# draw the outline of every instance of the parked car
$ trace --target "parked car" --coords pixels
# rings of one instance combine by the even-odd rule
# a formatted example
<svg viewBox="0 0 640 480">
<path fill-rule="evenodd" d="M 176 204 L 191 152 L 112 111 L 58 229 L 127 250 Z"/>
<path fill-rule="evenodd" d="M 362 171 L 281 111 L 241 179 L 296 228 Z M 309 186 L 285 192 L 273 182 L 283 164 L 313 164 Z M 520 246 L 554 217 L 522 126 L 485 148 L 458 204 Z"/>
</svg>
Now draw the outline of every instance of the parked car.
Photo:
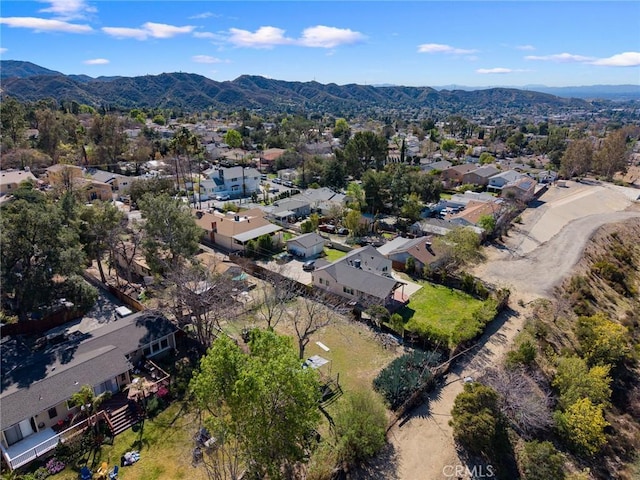
<svg viewBox="0 0 640 480">
<path fill-rule="evenodd" d="M 273 183 L 278 184 L 282 184 L 282 179 L 281 179 L 278 177 L 277 177 L 273 179 Z"/>
<path fill-rule="evenodd" d="M 342 227 L 337 230 L 337 234 L 340 235 L 347 235 L 349 234 L 349 230 L 346 228 Z"/>
<path fill-rule="evenodd" d="M 294 186 L 294 184 L 290 181 L 284 181 L 283 185 L 290 188 Z"/>
<path fill-rule="evenodd" d="M 336 228 L 334 225 L 328 224 L 321 224 L 320 226 L 319 224 L 318 230 L 319 230 L 326 233 L 334 233 L 336 232 Z"/>
<path fill-rule="evenodd" d="M 230 199 L 230 197 L 227 193 L 226 195 L 218 195 L 214 198 L 218 201 L 225 201 Z"/>
<path fill-rule="evenodd" d="M 283 252 L 275 256 L 275 258 L 277 263 L 281 263 L 279 264 L 285 263 L 293 259 L 293 255 L 291 253 L 287 252 Z"/>
<path fill-rule="evenodd" d="M 304 271 L 313 271 L 315 268 L 315 262 L 314 260 L 310 260 L 310 261 L 305 262 L 302 267 Z"/>
</svg>

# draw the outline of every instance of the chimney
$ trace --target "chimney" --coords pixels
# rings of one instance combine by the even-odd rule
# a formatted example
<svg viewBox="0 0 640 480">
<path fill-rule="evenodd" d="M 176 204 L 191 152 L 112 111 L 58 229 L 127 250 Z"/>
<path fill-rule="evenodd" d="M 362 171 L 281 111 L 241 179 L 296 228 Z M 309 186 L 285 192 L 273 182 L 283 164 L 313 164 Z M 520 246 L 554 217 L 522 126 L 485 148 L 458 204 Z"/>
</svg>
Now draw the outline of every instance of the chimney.
<svg viewBox="0 0 640 480">
<path fill-rule="evenodd" d="M 354 267 L 360 269 L 361 267 L 361 259 L 354 259 Z"/>
</svg>

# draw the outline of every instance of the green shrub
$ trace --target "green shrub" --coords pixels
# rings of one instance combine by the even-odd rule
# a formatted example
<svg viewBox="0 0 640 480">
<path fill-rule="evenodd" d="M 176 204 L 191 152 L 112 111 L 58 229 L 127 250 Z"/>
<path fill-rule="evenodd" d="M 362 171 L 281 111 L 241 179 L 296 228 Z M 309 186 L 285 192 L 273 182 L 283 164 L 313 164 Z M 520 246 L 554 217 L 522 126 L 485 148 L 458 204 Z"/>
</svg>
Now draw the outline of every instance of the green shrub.
<svg viewBox="0 0 640 480">
<path fill-rule="evenodd" d="M 518 365 L 531 365 L 535 360 L 537 351 L 535 345 L 531 341 L 527 340 L 520 344 L 516 350 L 512 350 L 507 353 L 506 364 L 510 367 L 514 367 Z"/>
<path fill-rule="evenodd" d="M 526 443 L 518 459 L 524 480 L 563 480 L 565 476 L 563 469 L 564 459 L 563 455 L 557 451 L 553 444 L 547 441 L 532 441 Z"/>
<path fill-rule="evenodd" d="M 147 401 L 146 410 L 148 418 L 153 418 L 165 408 L 165 402 L 160 398 L 154 395 Z"/>
<path fill-rule="evenodd" d="M 457 396 L 454 402 L 450 424 L 453 428 L 454 439 L 470 453 L 490 457 L 491 453 L 495 448 L 501 424 L 501 417 L 498 404 L 498 395 L 496 391 L 489 387 L 476 383 L 469 383 L 464 385 L 464 391 Z"/>
<path fill-rule="evenodd" d="M 337 438 L 337 449 L 338 459 L 349 464 L 361 462 L 376 455 L 384 445 L 386 440 L 386 425 L 387 421 L 385 407 L 374 394 L 367 390 L 354 392 L 346 397 L 334 418 L 335 422 L 335 430 Z"/>
<path fill-rule="evenodd" d="M 433 352 L 427 352 L 415 351 L 406 354 L 394 360 L 378 374 L 374 381 L 374 389 L 382 395 L 386 402 L 392 410 L 396 410 L 420 388 L 428 382 L 433 382 L 433 376 L 429 367 L 435 366 L 440 359 L 440 355 Z"/>
</svg>

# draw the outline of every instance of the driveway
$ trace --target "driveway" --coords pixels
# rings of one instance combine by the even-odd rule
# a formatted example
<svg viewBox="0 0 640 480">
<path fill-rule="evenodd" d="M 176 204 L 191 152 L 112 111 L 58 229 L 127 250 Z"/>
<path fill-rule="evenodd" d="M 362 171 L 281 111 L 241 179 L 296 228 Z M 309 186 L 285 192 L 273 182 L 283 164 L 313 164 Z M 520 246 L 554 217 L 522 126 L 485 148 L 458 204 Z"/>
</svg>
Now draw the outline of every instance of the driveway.
<svg viewBox="0 0 640 480">
<path fill-rule="evenodd" d="M 468 376 L 476 377 L 487 367 L 500 361 L 521 329 L 528 312 L 526 307 L 518 306 L 518 300 L 530 301 L 537 298 L 551 296 L 553 288 L 567 276 L 580 258 L 589 238 L 602 225 L 640 217 L 640 204 L 631 202 L 640 192 L 611 185 L 590 186 L 567 181 L 568 188 L 552 187 L 543 194 L 536 206 L 524 212 L 521 223 L 509 234 L 502 246 L 486 248 L 488 261 L 474 270 L 475 275 L 493 284 L 510 288 L 512 293 L 510 307 L 493 322 L 478 342 L 478 346 L 463 359 L 447 374 L 445 386 L 432 394 L 429 404 L 417 408 L 408 419 L 392 428 L 389 437 L 397 458 L 395 478 L 399 480 L 449 480 L 456 466 L 465 465 L 457 456 L 451 428 L 448 423 L 455 398 L 463 389 L 463 379 Z"/>
</svg>

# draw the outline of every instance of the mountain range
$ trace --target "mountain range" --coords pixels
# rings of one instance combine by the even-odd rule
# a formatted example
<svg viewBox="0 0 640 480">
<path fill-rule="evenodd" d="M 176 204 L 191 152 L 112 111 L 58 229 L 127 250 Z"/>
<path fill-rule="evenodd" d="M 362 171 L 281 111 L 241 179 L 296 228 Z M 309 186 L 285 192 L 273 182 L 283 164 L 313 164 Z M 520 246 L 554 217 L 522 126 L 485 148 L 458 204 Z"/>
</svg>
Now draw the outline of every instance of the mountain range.
<svg viewBox="0 0 640 480">
<path fill-rule="evenodd" d="M 67 75 L 27 62 L 3 59 L 0 63 L 1 94 L 12 96 L 22 101 L 35 101 L 46 98 L 53 98 L 59 101 L 72 101 L 97 107 L 120 108 L 177 108 L 187 111 L 210 109 L 233 109 L 244 108 L 277 111 L 300 110 L 342 113 L 375 109 L 427 109 L 461 113 L 482 110 L 526 110 L 533 114 L 566 108 L 593 108 L 592 104 L 582 99 L 562 97 L 538 91 L 503 87 L 472 90 L 457 88 L 453 90 L 422 87 L 323 84 L 316 82 L 291 82 L 244 74 L 232 81 L 219 82 L 197 74 L 177 72 L 133 77 L 103 77 L 93 78 L 86 75 Z"/>
</svg>

